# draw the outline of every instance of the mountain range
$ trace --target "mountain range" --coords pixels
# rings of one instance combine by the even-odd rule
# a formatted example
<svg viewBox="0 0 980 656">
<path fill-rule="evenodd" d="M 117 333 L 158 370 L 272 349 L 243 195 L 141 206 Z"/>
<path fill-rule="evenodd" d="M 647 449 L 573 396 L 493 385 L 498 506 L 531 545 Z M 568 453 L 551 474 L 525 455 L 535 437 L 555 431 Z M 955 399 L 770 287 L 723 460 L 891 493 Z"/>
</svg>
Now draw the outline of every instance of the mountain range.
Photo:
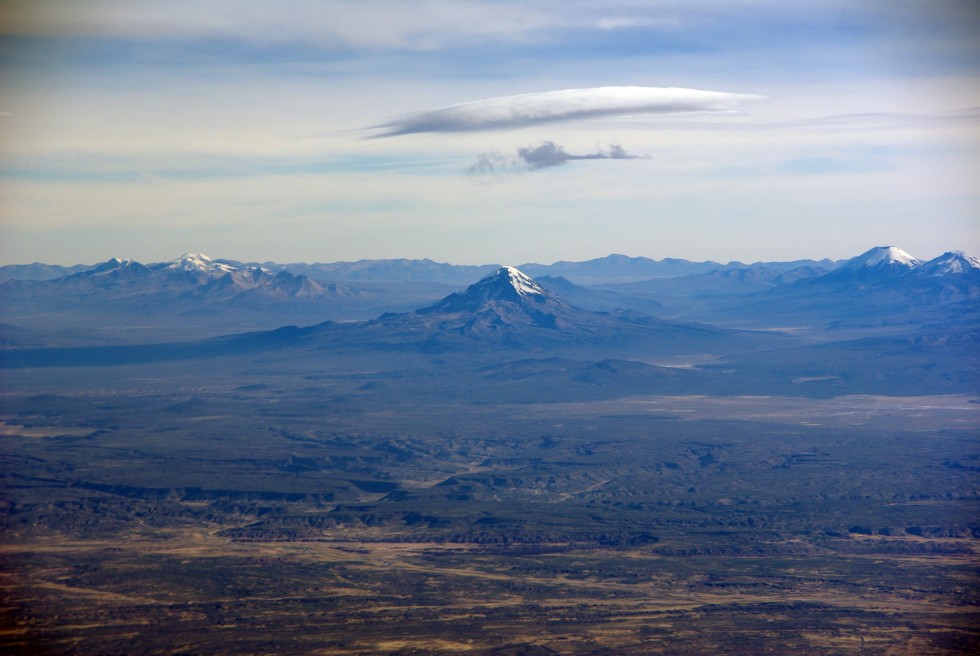
<svg viewBox="0 0 980 656">
<path fill-rule="evenodd" d="M 538 271 L 533 285 L 569 306 L 562 311 L 619 312 L 619 321 L 628 321 L 629 311 L 676 322 L 708 323 L 730 328 L 787 328 L 815 331 L 949 323 L 967 327 L 976 317 L 976 301 L 980 296 L 980 261 L 961 252 L 950 252 L 924 263 L 896 247 L 877 247 L 847 261 L 814 260 L 723 265 L 667 259 L 659 261 L 615 255 L 585 262 L 561 262 L 502 269 L 494 265 L 460 266 L 424 260 L 383 260 L 307 265 L 248 264 L 191 253 L 167 262 L 147 264 L 116 258 L 51 279 L 8 279 L 0 284 L 3 313 L 0 340 L 11 346 L 88 345 L 176 340 L 274 329 L 284 325 L 313 325 L 325 322 L 369 321 L 385 314 L 410 313 L 420 325 L 448 311 L 450 298 L 475 279 L 499 275 L 498 270 L 518 272 Z M 460 313 L 439 328 L 440 334 L 499 334 L 501 304 L 492 311 L 483 308 L 467 319 Z M 50 275 L 58 269 L 53 265 L 2 267 L 4 275 Z M 608 330 L 578 316 L 567 320 L 562 333 Z M 533 321 L 546 322 L 559 315 L 541 310 Z M 416 310 L 439 302 L 438 310 Z"/>
<path fill-rule="evenodd" d="M 968 391 L 980 388 L 977 353 L 980 331 L 975 311 L 956 313 L 962 301 L 944 302 L 942 295 L 932 297 L 932 306 L 949 308 L 943 321 L 883 325 L 875 322 L 855 336 L 831 327 L 806 333 L 796 330 L 742 330 L 695 322 L 668 320 L 631 310 L 594 311 L 575 306 L 513 267 L 502 267 L 471 285 L 417 310 L 383 314 L 371 320 L 348 322 L 326 321 L 304 327 L 289 326 L 251 332 L 231 331 L 220 337 L 99 346 L 17 343 L 23 329 L 6 324 L 7 347 L 0 350 L 2 368 L 144 366 L 169 361 L 223 359 L 225 367 L 317 371 L 306 376 L 357 375 L 364 381 L 363 393 L 425 398 L 510 399 L 516 401 L 604 398 L 633 394 L 789 394 L 819 396 L 846 394 L 911 394 Z M 929 264 L 902 265 L 902 256 L 880 258 L 870 252 L 865 263 L 849 268 L 857 283 L 841 293 L 842 278 L 825 274 L 819 286 L 796 282 L 781 289 L 797 289 L 794 303 L 811 304 L 795 317 L 822 312 L 816 300 L 826 296 L 842 307 L 865 308 L 869 300 L 854 290 L 891 284 L 900 280 L 940 280 L 943 286 L 963 287 L 961 278 L 974 279 L 977 262 L 959 254 Z M 140 265 L 120 261 L 88 277 L 106 276 L 122 285 L 128 276 L 146 276 Z M 166 266 L 179 280 L 203 275 L 199 266 Z M 871 267 L 887 267 L 893 276 L 868 275 Z"/>
<path fill-rule="evenodd" d="M 457 265 L 425 259 L 384 259 L 326 263 L 309 263 L 244 262 L 228 259 L 212 259 L 200 254 L 189 253 L 169 262 L 146 265 L 151 268 L 161 268 L 185 260 L 191 262 L 205 260 L 215 269 L 225 266 L 235 269 L 259 268 L 271 271 L 283 271 L 320 280 L 367 283 L 399 281 L 436 282 L 457 285 L 465 285 L 496 270 L 501 264 Z M 810 266 L 830 270 L 839 263 L 828 259 L 781 262 L 759 262 L 749 265 L 734 261 L 724 264 L 712 261 L 695 262 L 677 258 L 654 259 L 612 254 L 604 257 L 580 262 L 561 261 L 548 265 L 533 263 L 520 264 L 517 268 L 536 278 L 543 276 L 562 276 L 584 285 L 637 281 L 653 278 L 666 278 L 710 272 L 721 269 L 768 268 L 781 271 Z M 39 263 L 0 266 L 0 282 L 7 280 L 50 280 L 93 268 L 85 265 L 64 266 Z"/>
</svg>

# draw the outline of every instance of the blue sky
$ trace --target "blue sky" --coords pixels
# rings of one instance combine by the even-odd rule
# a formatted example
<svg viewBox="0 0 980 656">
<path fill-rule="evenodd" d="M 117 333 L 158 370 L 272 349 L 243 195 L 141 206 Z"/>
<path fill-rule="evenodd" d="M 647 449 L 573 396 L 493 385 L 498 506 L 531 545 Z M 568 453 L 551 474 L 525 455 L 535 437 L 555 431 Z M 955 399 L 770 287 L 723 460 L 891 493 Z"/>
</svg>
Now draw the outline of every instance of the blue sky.
<svg viewBox="0 0 980 656">
<path fill-rule="evenodd" d="M 92 262 L 115 256 L 158 262 L 191 250 L 239 260 L 326 261 L 402 257 L 469 263 L 581 260 L 616 252 L 637 256 L 746 261 L 853 256 L 875 245 L 896 245 L 925 260 L 952 248 L 980 254 L 980 10 L 973 2 L 579 1 L 508 2 L 440 1 L 174 2 L 13 0 L 0 4 L 0 261 Z M 669 96 L 664 87 L 696 90 Z"/>
</svg>

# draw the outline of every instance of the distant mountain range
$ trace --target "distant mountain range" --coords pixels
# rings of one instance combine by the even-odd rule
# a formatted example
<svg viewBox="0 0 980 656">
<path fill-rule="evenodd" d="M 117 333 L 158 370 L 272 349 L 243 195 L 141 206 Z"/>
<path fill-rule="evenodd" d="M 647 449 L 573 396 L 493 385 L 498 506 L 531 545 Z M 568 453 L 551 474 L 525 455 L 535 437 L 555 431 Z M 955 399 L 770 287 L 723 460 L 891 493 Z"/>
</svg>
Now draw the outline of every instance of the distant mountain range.
<svg viewBox="0 0 980 656">
<path fill-rule="evenodd" d="M 270 329 L 287 324 L 314 324 L 327 318 L 366 319 L 385 311 L 410 309 L 449 292 L 453 288 L 436 283 L 425 285 L 394 281 L 384 285 L 370 284 L 355 286 L 335 281 L 322 281 L 284 270 L 212 259 L 202 254 L 186 254 L 168 262 L 145 264 L 116 258 L 51 280 L 10 279 L 0 283 L 4 321 L 18 326 L 48 333 L 46 339 L 93 341 L 142 341 L 174 337 L 200 337 L 252 330 Z M 32 273 L 42 270 L 32 265 Z"/>
<path fill-rule="evenodd" d="M 274 330 L 226 336 L 209 340 L 137 346 L 94 348 L 42 349 L 36 351 L 8 350 L 6 365 L 53 366 L 57 365 L 122 364 L 267 352 L 271 349 L 298 349 L 317 352 L 373 351 L 476 354 L 509 351 L 574 354 L 599 350 L 607 354 L 633 352 L 639 348 L 661 356 L 691 353 L 719 355 L 757 347 L 774 347 L 787 341 L 772 333 L 750 333 L 697 324 L 664 321 L 634 311 L 594 312 L 577 308 L 541 286 L 514 267 L 503 267 L 460 292 L 452 293 L 436 303 L 411 312 L 386 314 L 369 321 L 341 323 L 329 321 L 304 328 L 285 327 Z M 165 268 L 179 276 L 202 277 L 212 261 L 198 259 L 196 263 L 181 259 Z M 139 270 L 131 263 L 120 262 L 94 275 L 108 275 Z"/>
<path fill-rule="evenodd" d="M 845 262 L 841 266 L 825 275 L 811 279 L 808 284 L 845 287 L 859 285 L 905 286 L 917 289 L 930 287 L 952 291 L 956 289 L 968 297 L 976 297 L 980 280 L 980 260 L 959 251 L 947 252 L 934 259 L 924 263 L 897 247 L 877 247 Z"/>
<path fill-rule="evenodd" d="M 437 262 L 427 259 L 386 259 L 328 263 L 248 263 L 227 259 L 211 259 L 203 255 L 189 253 L 173 261 L 144 265 L 154 270 L 175 265 L 197 267 L 206 260 L 211 271 L 260 269 L 272 272 L 284 271 L 317 280 L 367 283 L 400 281 L 431 282 L 459 285 L 466 285 L 495 271 L 502 264 L 458 265 Z M 613 254 L 605 257 L 580 262 L 560 261 L 549 265 L 528 263 L 516 267 L 534 278 L 543 276 L 564 277 L 580 285 L 632 282 L 654 278 L 668 278 L 726 270 L 765 268 L 780 272 L 806 267 L 816 267 L 827 272 L 839 263 L 831 260 L 800 260 L 788 262 L 760 262 L 748 265 L 735 261 L 724 264 L 712 261 L 694 262 L 683 259 L 667 258 L 661 260 Z M 0 266 L 0 280 L 50 280 L 107 264 L 63 266 L 35 263 L 33 264 Z M 110 262 L 130 262 L 113 258 Z"/>
<path fill-rule="evenodd" d="M 625 298 L 654 299 L 662 306 L 657 315 L 668 318 L 701 321 L 735 327 L 822 330 L 857 330 L 925 324 L 965 326 L 977 321 L 980 292 L 980 261 L 961 252 L 949 252 L 924 263 L 896 247 L 875 247 L 828 270 L 823 267 L 809 265 L 780 272 L 768 266 L 718 270 L 703 274 L 614 285 L 603 285 L 596 288 L 621 294 Z"/>
<path fill-rule="evenodd" d="M 924 263 L 896 247 L 877 247 L 843 262 L 807 260 L 781 263 L 725 264 L 669 259 L 659 261 L 615 255 L 584 262 L 566 262 L 501 269 L 496 266 L 460 266 L 424 260 L 380 260 L 327 264 L 252 264 L 188 254 L 167 262 L 146 264 L 116 258 L 85 268 L 36 264 L 0 267 L 2 275 L 18 277 L 0 283 L 2 309 L 0 340 L 10 345 L 129 343 L 203 337 L 276 328 L 280 326 L 371 320 L 385 313 L 404 313 L 432 304 L 482 278 L 494 279 L 503 271 L 537 271 L 534 288 L 566 305 L 561 309 L 541 306 L 534 322 L 565 319 L 565 337 L 572 331 L 601 330 L 573 312 L 619 312 L 620 321 L 631 311 L 672 321 L 708 323 L 740 328 L 807 327 L 814 329 L 953 322 L 967 326 L 975 315 L 980 291 L 980 261 L 961 252 L 950 252 Z M 505 306 L 484 309 L 458 326 L 449 319 L 448 306 L 436 305 L 433 310 L 413 312 L 417 321 L 444 315 L 443 334 L 497 334 Z"/>
<path fill-rule="evenodd" d="M 463 289 L 413 311 L 385 313 L 373 319 L 351 322 L 324 321 L 302 327 L 279 324 L 275 330 L 242 331 L 240 325 L 225 325 L 224 336 L 195 340 L 193 331 L 153 343 L 79 346 L 38 335 L 13 322 L 0 325 L 6 348 L 0 349 L 0 364 L 3 368 L 140 365 L 163 361 L 229 358 L 235 368 L 278 362 L 310 366 L 326 375 L 339 364 L 364 374 L 368 391 L 379 384 L 404 395 L 439 390 L 440 394 L 496 395 L 504 399 L 559 398 L 570 389 L 576 399 L 635 393 L 808 394 L 900 393 L 905 394 L 969 391 L 978 388 L 977 346 L 980 342 L 980 318 L 977 311 L 979 261 L 956 252 L 923 264 L 898 249 L 882 247 L 856 257 L 830 272 L 785 283 L 759 292 L 691 295 L 693 309 L 702 301 L 728 322 L 728 326 L 660 318 L 630 309 L 599 311 L 582 308 L 513 267 L 502 267 Z M 41 285 L 68 285 L 99 312 L 100 289 L 145 289 L 147 280 L 182 291 L 177 296 L 206 299 L 210 308 L 258 289 L 264 297 L 299 299 L 327 288 L 296 275 L 191 256 L 151 267 L 118 259 Z M 608 290 L 591 290 L 558 277 L 548 281 L 586 298 L 591 292 L 608 302 Z M 199 317 L 187 314 L 182 323 L 192 326 Z M 735 329 L 739 322 L 757 330 Z"/>
</svg>

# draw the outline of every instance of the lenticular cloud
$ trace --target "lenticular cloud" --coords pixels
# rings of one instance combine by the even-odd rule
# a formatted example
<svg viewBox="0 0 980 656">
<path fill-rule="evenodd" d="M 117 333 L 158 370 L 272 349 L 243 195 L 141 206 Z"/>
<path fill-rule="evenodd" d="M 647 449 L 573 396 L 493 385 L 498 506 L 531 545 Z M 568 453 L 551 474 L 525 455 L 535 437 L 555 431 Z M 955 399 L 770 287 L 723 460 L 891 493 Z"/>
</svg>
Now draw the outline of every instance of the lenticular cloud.
<svg viewBox="0 0 980 656">
<path fill-rule="evenodd" d="M 761 99 L 763 96 L 680 88 L 634 87 L 598 87 L 583 89 L 570 89 L 485 99 L 451 106 L 437 110 L 409 115 L 375 127 L 383 131 L 376 137 L 384 137 L 427 132 L 463 132 L 513 128 L 560 121 L 630 115 L 711 112 L 730 112 L 738 109 L 744 102 Z"/>
</svg>

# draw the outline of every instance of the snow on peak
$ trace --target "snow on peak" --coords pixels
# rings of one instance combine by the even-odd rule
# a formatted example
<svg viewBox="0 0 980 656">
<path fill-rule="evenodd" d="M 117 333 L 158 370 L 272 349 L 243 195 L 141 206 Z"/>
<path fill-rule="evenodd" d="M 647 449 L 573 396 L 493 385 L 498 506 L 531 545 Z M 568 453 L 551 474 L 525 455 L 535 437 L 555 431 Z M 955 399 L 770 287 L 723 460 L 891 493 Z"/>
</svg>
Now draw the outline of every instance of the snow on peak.
<svg viewBox="0 0 980 656">
<path fill-rule="evenodd" d="M 483 278 L 463 291 L 452 294 L 436 304 L 419 312 L 425 313 L 437 311 L 454 313 L 458 312 L 479 313 L 491 309 L 498 312 L 500 304 L 522 306 L 526 309 L 532 306 L 539 311 L 549 304 L 564 306 L 563 302 L 548 293 L 530 278 L 514 267 L 505 266 L 498 269 L 495 273 Z"/>
<path fill-rule="evenodd" d="M 849 270 L 887 266 L 901 266 L 910 269 L 918 267 L 922 262 L 908 253 L 894 246 L 882 246 L 873 248 L 862 254 L 850 260 L 841 267 Z"/>
<path fill-rule="evenodd" d="M 945 253 L 934 259 L 922 265 L 922 274 L 932 277 L 940 277 L 950 275 L 961 275 L 969 272 L 972 270 L 980 270 L 980 259 L 968 255 L 961 251 L 951 251 Z"/>
<path fill-rule="evenodd" d="M 234 271 L 237 268 L 222 263 L 216 262 L 206 255 L 201 253 L 186 253 L 172 262 L 170 268 L 192 271 L 223 273 Z"/>
<path fill-rule="evenodd" d="M 101 274 L 109 272 L 114 272 L 119 270 L 133 267 L 135 263 L 130 259 L 124 259 L 113 257 L 106 261 L 92 267 L 88 272 L 92 274 Z"/>
<path fill-rule="evenodd" d="M 210 257 L 201 253 L 186 253 L 173 261 L 177 264 L 191 266 L 204 269 L 209 268 L 213 261 Z"/>
<path fill-rule="evenodd" d="M 499 279 L 506 279 L 507 283 L 521 296 L 532 295 L 541 295 L 545 293 L 543 289 L 539 286 L 529 277 L 515 267 L 507 266 L 503 266 L 496 272 L 495 277 Z"/>
</svg>

